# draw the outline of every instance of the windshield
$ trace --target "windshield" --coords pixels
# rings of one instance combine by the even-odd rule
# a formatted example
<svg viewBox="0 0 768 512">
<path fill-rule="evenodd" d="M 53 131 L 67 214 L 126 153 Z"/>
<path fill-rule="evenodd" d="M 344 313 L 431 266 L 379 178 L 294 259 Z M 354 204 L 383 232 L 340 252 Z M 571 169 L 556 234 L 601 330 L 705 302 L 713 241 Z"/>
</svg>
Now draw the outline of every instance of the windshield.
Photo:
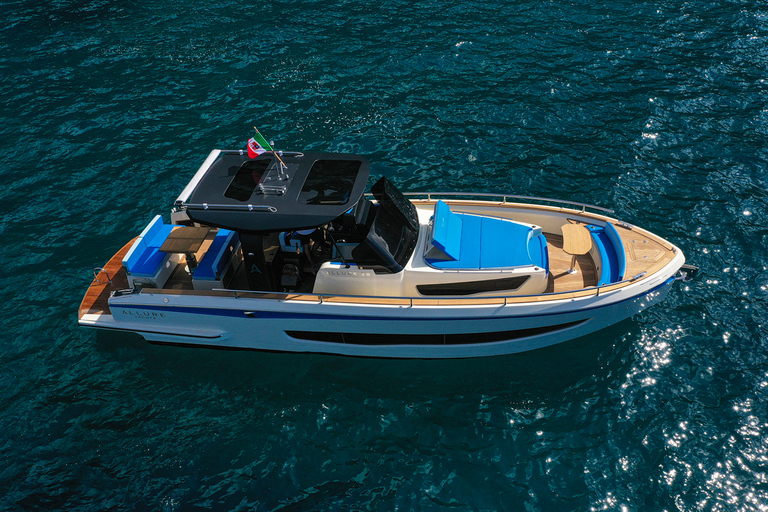
<svg viewBox="0 0 768 512">
<path fill-rule="evenodd" d="M 372 258 L 389 270 L 394 273 L 401 271 L 407 263 L 416 246 L 418 235 L 418 222 L 415 208 L 386 178 L 382 178 L 372 189 L 377 196 L 379 203 L 374 219 L 364 242 L 353 251 L 353 257 L 359 263 Z"/>
</svg>

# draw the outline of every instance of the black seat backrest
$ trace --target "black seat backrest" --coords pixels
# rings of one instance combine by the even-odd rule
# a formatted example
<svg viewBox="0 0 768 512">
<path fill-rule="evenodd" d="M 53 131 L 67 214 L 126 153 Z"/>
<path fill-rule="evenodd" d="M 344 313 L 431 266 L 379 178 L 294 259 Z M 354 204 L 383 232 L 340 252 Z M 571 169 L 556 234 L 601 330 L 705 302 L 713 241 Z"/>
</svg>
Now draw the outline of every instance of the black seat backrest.
<svg viewBox="0 0 768 512">
<path fill-rule="evenodd" d="M 365 229 L 369 228 L 373 217 L 371 214 L 373 209 L 371 201 L 364 198 L 363 198 L 354 206 L 353 212 L 356 225 L 358 229 Z"/>
<path fill-rule="evenodd" d="M 375 207 L 369 200 L 362 198 L 351 209 L 341 217 L 343 230 L 357 237 L 365 237 L 370 226 L 373 220 Z"/>
</svg>

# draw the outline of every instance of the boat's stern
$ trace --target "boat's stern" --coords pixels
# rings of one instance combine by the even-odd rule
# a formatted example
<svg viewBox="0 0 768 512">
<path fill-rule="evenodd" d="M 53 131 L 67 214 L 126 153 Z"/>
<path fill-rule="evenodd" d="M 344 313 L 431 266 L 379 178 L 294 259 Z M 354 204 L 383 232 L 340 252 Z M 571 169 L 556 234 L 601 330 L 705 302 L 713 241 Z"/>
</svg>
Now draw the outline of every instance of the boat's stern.
<svg viewBox="0 0 768 512">
<path fill-rule="evenodd" d="M 94 277 L 85 293 L 78 310 L 78 321 L 80 325 L 91 327 L 106 328 L 112 328 L 115 321 L 109 306 L 109 299 L 115 291 L 129 289 L 128 277 L 122 264 L 122 260 L 134 243 L 135 239 L 129 242 L 114 255 L 104 267 L 94 268 Z"/>
</svg>

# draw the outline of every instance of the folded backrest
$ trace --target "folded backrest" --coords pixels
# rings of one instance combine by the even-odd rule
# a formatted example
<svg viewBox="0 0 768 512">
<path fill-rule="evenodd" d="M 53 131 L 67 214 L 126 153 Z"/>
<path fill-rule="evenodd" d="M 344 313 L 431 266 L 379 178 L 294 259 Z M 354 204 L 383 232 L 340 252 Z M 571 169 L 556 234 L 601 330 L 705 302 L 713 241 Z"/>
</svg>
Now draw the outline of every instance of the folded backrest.
<svg viewBox="0 0 768 512">
<path fill-rule="evenodd" d="M 433 223 L 432 244 L 454 261 L 460 259 L 461 253 L 461 243 L 462 221 L 461 217 L 451 212 L 447 204 L 440 200 L 436 203 Z"/>
<path fill-rule="evenodd" d="M 161 215 L 156 215 L 153 219 L 142 232 L 140 236 L 148 247 L 156 247 L 153 243 L 154 238 L 163 230 L 164 225 L 163 220 Z"/>
</svg>

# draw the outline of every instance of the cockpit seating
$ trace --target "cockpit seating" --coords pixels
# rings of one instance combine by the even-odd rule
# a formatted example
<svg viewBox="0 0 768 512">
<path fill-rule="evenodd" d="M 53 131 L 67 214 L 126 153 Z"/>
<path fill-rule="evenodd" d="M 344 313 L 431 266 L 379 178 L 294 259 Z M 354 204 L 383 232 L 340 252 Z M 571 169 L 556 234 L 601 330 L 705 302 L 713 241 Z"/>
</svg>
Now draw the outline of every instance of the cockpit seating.
<svg viewBox="0 0 768 512">
<path fill-rule="evenodd" d="M 226 288 L 235 272 L 240 261 L 237 256 L 240 245 L 239 233 L 222 228 L 218 230 L 210 246 L 196 268 L 193 275 L 193 288 L 199 290 L 210 290 L 216 288 Z"/>
<path fill-rule="evenodd" d="M 122 263 L 128 277 L 129 286 L 134 287 L 134 281 L 146 286 L 162 288 L 173 270 L 173 266 L 170 262 L 171 254 L 159 251 L 159 249 L 175 226 L 164 224 L 163 220 L 161 215 L 156 215 L 153 219 L 141 233 L 127 254 L 123 258 Z"/>
<path fill-rule="evenodd" d="M 612 223 L 607 222 L 604 227 L 593 225 L 588 225 L 587 228 L 591 235 L 593 243 L 592 257 L 596 264 L 598 275 L 598 286 L 619 282 L 623 280 L 626 270 L 626 258 L 623 244 L 619 235 Z"/>
<path fill-rule="evenodd" d="M 548 258 L 545 238 L 540 227 L 504 219 L 452 212 L 446 203 L 438 201 L 435 207 L 431 240 L 432 248 L 426 253 L 426 261 L 435 268 L 450 269 L 481 269 L 504 268 L 532 265 L 548 270 Z"/>
<path fill-rule="evenodd" d="M 360 241 L 364 239 L 370 227 L 374 217 L 375 207 L 372 202 L 363 197 L 351 208 L 341 216 L 339 237 L 349 241 Z"/>
</svg>

